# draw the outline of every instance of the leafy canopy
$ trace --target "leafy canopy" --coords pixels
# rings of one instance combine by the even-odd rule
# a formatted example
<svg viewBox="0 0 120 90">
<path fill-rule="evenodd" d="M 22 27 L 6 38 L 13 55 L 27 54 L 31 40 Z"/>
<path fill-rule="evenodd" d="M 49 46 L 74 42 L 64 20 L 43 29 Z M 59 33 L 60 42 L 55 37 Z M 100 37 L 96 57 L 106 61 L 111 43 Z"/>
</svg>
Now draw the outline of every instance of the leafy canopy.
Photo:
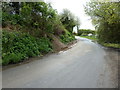
<svg viewBox="0 0 120 90">
<path fill-rule="evenodd" d="M 85 10 L 86 14 L 90 16 L 92 20 L 93 26 L 94 24 L 98 32 L 98 35 L 99 41 L 103 42 L 116 43 L 120 43 L 120 38 L 119 40 L 120 33 L 120 29 L 119 31 L 120 25 L 120 3 L 118 2 L 109 2 L 111 1 L 102 2 L 94 0 L 91 0 L 91 2 L 87 3 L 85 7 Z"/>
</svg>

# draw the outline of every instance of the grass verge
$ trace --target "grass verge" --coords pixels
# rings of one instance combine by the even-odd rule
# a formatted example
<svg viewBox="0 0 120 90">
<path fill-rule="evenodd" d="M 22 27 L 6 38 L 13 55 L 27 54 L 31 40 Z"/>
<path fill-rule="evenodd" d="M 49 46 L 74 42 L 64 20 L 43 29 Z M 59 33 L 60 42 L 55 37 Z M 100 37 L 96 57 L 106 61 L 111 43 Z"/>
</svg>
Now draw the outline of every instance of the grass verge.
<svg viewBox="0 0 120 90">
<path fill-rule="evenodd" d="M 120 49 L 120 44 L 110 43 L 99 43 L 102 45 L 106 47 L 112 48 L 116 48 Z"/>
<path fill-rule="evenodd" d="M 97 41 L 97 38 L 94 36 L 79 36 L 81 37 L 93 40 L 93 41 Z"/>
<path fill-rule="evenodd" d="M 79 36 L 81 37 L 93 40 L 94 41 L 96 41 L 103 46 L 107 47 L 112 48 L 120 49 L 120 44 L 112 43 L 104 43 L 98 42 L 98 39 L 94 36 Z"/>
</svg>

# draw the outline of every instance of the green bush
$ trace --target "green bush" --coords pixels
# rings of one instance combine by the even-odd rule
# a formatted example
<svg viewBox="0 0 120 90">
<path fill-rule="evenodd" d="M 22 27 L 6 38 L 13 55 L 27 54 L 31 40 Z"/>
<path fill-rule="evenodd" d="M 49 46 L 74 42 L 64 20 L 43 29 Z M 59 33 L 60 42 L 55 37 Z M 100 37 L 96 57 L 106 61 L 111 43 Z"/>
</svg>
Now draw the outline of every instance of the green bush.
<svg viewBox="0 0 120 90">
<path fill-rule="evenodd" d="M 99 28 L 97 31 L 98 37 L 99 42 L 108 43 L 113 43 L 120 44 L 120 30 L 117 29 L 120 28 L 120 23 L 117 27 L 117 25 L 110 25 L 108 26 L 107 24 L 106 28 L 104 25 L 104 28 Z M 100 26 L 102 27 L 102 25 Z"/>
<path fill-rule="evenodd" d="M 52 50 L 52 45 L 49 39 L 47 38 L 36 38 L 30 35 L 25 33 L 15 32 L 10 32 L 3 30 L 2 41 L 2 64 L 5 65 L 12 63 L 16 63 L 28 58 L 31 57 L 37 56 L 42 54 L 43 53 L 47 53 Z"/>
<path fill-rule="evenodd" d="M 19 25 L 23 24 L 23 20 L 22 19 L 23 17 L 19 15 L 15 14 L 11 14 L 4 12 L 2 12 L 2 27 L 5 27 L 11 25 L 18 25 L 19 23 Z"/>
<path fill-rule="evenodd" d="M 41 46 L 38 46 L 38 49 L 40 52 L 45 53 L 49 53 L 47 52 L 52 51 L 52 46 L 51 42 L 47 39 L 45 38 L 41 38 L 43 39 L 38 39 L 37 42 L 37 44 Z"/>
<path fill-rule="evenodd" d="M 60 36 L 61 43 L 62 42 L 66 44 L 74 40 L 75 40 L 75 39 L 74 35 L 69 32 L 66 30 L 65 29 L 65 34 L 61 35 Z"/>
<path fill-rule="evenodd" d="M 95 35 L 96 31 L 88 29 L 81 29 L 77 31 L 79 32 L 78 33 L 79 37 L 81 35 L 85 36 L 83 35 L 88 35 L 89 33 L 93 33 L 91 34 Z"/>
</svg>

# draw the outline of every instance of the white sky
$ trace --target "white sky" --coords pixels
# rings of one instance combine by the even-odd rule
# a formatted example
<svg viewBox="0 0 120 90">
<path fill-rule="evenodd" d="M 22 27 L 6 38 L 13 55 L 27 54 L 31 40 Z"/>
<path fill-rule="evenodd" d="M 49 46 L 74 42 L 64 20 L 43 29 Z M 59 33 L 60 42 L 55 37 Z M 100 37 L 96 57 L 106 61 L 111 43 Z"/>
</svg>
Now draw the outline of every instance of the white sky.
<svg viewBox="0 0 120 90">
<path fill-rule="evenodd" d="M 73 14 L 79 18 L 81 23 L 80 28 L 81 29 L 90 29 L 94 30 L 94 27 L 91 22 L 90 17 L 89 17 L 85 14 L 83 5 L 87 4 L 85 3 L 89 1 L 90 0 L 43 0 L 46 2 L 50 2 L 51 3 L 53 8 L 56 9 L 57 9 L 58 13 L 62 12 L 63 9 L 69 9 Z"/>
</svg>

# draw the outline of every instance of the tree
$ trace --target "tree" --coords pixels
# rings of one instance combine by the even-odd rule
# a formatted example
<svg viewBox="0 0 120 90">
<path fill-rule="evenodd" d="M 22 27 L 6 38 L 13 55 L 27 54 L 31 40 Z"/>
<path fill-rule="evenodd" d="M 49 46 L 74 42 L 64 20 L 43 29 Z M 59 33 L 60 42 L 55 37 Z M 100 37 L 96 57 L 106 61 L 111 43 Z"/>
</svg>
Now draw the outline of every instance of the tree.
<svg viewBox="0 0 120 90">
<path fill-rule="evenodd" d="M 98 38 L 100 42 L 115 43 L 120 43 L 120 38 L 119 40 L 120 32 L 119 30 L 120 26 L 120 3 L 116 2 L 109 2 L 111 1 L 104 2 L 100 2 L 99 0 L 99 2 L 95 0 L 91 0 L 91 3 L 90 1 L 87 5 L 86 3 L 85 10 L 86 14 L 87 14 L 91 17 L 92 21 L 93 24 L 95 25 L 98 32 Z"/>
<path fill-rule="evenodd" d="M 75 17 L 68 9 L 64 9 L 60 16 L 60 19 L 62 23 L 68 31 L 72 33 L 73 31 L 73 27 L 80 25 L 79 24 L 78 18 Z"/>
<path fill-rule="evenodd" d="M 3 9 L 3 13 L 2 11 L 3 16 L 2 20 L 4 25 L 4 22 L 9 22 L 9 24 L 13 24 L 14 22 L 14 25 L 18 24 L 22 26 L 25 29 L 29 29 L 26 31 L 28 31 L 33 34 L 39 35 L 40 36 L 39 34 L 49 33 L 53 33 L 54 24 L 55 24 L 58 19 L 57 18 L 57 14 L 56 10 L 53 9 L 51 5 L 44 2 L 20 2 L 22 3 L 16 2 L 9 2 L 7 3 L 3 3 L 2 7 Z M 18 5 L 20 6 L 17 6 Z"/>
</svg>

